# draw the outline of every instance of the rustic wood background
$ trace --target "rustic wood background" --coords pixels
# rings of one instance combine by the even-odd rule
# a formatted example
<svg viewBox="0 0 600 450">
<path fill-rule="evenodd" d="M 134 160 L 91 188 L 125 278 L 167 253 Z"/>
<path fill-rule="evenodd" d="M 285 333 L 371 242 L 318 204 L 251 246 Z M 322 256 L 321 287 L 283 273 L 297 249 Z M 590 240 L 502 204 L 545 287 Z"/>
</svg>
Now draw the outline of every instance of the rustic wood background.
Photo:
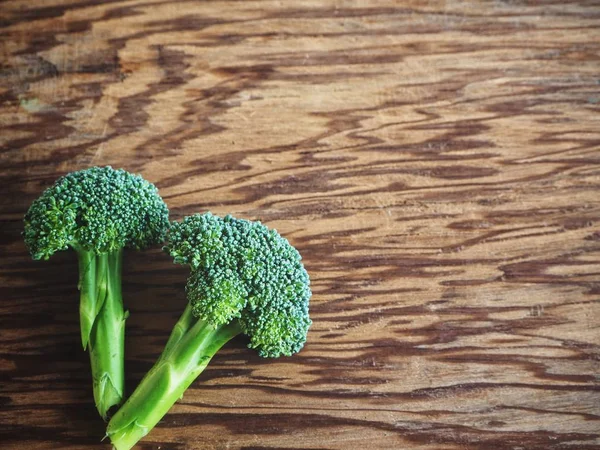
<svg viewBox="0 0 600 450">
<path fill-rule="evenodd" d="M 591 2 L 330 0 L 316 1 L 14 0 L 2 2 L 0 92 L 1 279 L 0 326 L 0 442 L 3 449 L 109 449 L 92 402 L 88 357 L 79 347 L 75 257 L 66 251 L 47 262 L 32 262 L 21 240 L 22 217 L 30 202 L 63 173 L 95 165 L 112 165 L 140 173 L 158 185 L 175 218 L 205 210 L 259 220 L 280 230 L 302 253 L 313 281 L 312 326 L 305 350 L 290 359 L 262 360 L 237 339 L 230 343 L 142 445 L 142 449 L 541 449 L 600 449 L 600 2 Z M 158 355 L 185 302 L 183 286 L 187 272 L 157 250 L 126 254 L 125 297 L 129 309 L 127 355 L 129 393 Z"/>
</svg>

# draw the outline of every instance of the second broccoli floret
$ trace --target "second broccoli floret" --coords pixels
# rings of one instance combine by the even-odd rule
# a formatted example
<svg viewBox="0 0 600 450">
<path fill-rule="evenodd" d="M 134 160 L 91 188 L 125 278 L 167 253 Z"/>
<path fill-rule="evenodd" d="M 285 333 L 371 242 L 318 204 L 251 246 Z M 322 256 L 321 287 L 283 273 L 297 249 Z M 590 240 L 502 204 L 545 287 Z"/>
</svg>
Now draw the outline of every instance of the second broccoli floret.
<svg viewBox="0 0 600 450">
<path fill-rule="evenodd" d="M 159 359 L 140 383 L 132 395 L 111 420 L 106 431 L 117 450 L 128 450 L 154 427 L 204 369 L 217 351 L 233 337 L 243 333 L 249 337 L 249 347 L 256 349 L 261 357 L 289 356 L 303 348 L 311 321 L 309 317 L 308 306 L 311 294 L 308 275 L 302 264 L 300 254 L 285 238 L 261 224 L 228 216 L 221 218 L 208 213 L 186 217 L 181 223 L 172 223 L 166 250 L 176 262 L 189 265 L 191 270 L 186 287 L 188 302 L 183 314 L 175 326 Z"/>
</svg>

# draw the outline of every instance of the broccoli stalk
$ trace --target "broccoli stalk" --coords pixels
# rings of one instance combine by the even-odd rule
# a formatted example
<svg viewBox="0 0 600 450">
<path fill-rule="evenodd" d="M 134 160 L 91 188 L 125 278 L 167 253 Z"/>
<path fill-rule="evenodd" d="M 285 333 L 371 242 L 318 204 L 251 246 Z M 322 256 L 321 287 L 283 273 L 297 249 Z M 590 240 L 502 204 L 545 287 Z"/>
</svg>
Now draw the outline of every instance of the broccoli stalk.
<svg viewBox="0 0 600 450">
<path fill-rule="evenodd" d="M 25 216 L 24 238 L 33 259 L 47 259 L 57 251 L 72 248 L 78 256 L 80 303 L 80 326 L 82 346 L 89 351 L 95 403 L 100 415 L 106 420 L 110 408 L 121 404 L 124 393 L 124 323 L 128 313 L 124 312 L 121 289 L 122 254 L 125 247 L 140 249 L 164 241 L 168 225 L 168 211 L 155 186 L 138 176 L 122 170 L 95 167 L 71 173 L 59 179 L 38 198 L 32 204 Z"/>
<path fill-rule="evenodd" d="M 311 295 L 308 276 L 302 264 L 300 255 L 287 240 L 258 222 L 252 222 L 227 216 L 223 218 L 207 214 L 185 217 L 182 222 L 172 222 L 166 251 L 173 255 L 175 263 L 189 264 L 191 271 L 186 287 L 188 303 L 181 317 L 174 327 L 161 355 L 131 396 L 112 418 L 107 427 L 107 434 L 117 450 L 129 450 L 155 426 L 206 367 L 213 356 L 233 337 L 243 333 L 250 338 L 249 347 L 257 350 L 260 356 L 269 357 L 289 356 L 303 348 L 310 323 L 308 304 Z"/>
<path fill-rule="evenodd" d="M 125 320 L 128 314 L 124 311 L 121 290 L 122 249 L 97 255 L 92 251 L 85 250 L 75 245 L 76 252 L 78 256 L 80 280 L 79 284 L 80 294 L 80 326 L 83 349 L 89 349 L 95 403 L 100 414 L 105 419 L 110 408 L 120 404 L 123 398 L 124 374 L 124 346 Z"/>
<path fill-rule="evenodd" d="M 114 447 L 118 450 L 130 449 L 142 438 L 162 419 L 177 400 L 181 398 L 189 386 L 203 371 L 211 359 L 228 341 L 242 332 L 239 322 L 235 321 L 229 324 L 214 327 L 204 320 L 193 320 L 189 304 L 169 339 L 169 349 L 165 348 L 160 358 L 146 375 L 133 394 L 117 412 L 109 424 L 107 434 L 110 438 Z"/>
</svg>

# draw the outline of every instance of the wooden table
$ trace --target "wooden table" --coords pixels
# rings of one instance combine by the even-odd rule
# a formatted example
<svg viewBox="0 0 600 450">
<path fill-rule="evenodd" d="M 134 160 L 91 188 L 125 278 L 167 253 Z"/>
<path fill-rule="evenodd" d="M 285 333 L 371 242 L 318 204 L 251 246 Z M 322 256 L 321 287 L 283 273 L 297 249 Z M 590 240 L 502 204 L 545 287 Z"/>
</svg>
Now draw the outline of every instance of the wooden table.
<svg viewBox="0 0 600 450">
<path fill-rule="evenodd" d="M 20 236 L 23 215 L 31 201 L 63 173 L 95 165 L 125 167 L 156 183 L 176 219 L 203 210 L 260 220 L 284 234 L 301 252 L 313 280 L 312 326 L 306 347 L 295 357 L 264 361 L 245 346 L 243 337 L 231 342 L 140 447 L 147 449 L 600 449 L 600 113 L 600 6 L 597 2 L 239 1 L 12 0 L 1 3 L 2 67 L 0 73 L 2 277 L 0 372 L 0 443 L 3 449 L 109 449 L 103 425 L 93 406 L 88 358 L 79 345 L 75 255 L 65 251 L 46 262 L 31 261 Z M 131 316 L 127 323 L 127 385 L 129 393 L 157 357 L 185 303 L 186 270 L 156 249 L 126 254 L 124 296 Z"/>
</svg>

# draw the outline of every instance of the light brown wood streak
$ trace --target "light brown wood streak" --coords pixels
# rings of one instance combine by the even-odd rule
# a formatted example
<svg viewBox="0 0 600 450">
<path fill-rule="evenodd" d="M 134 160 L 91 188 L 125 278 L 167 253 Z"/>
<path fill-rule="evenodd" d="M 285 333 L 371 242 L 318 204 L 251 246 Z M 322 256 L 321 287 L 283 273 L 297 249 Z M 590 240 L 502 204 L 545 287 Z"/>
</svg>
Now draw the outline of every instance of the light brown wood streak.
<svg viewBox="0 0 600 450">
<path fill-rule="evenodd" d="M 158 185 L 175 218 L 207 210 L 260 220 L 284 234 L 301 251 L 313 282 L 312 327 L 306 347 L 293 358 L 262 360 L 237 339 L 228 345 L 139 448 L 342 449 L 600 449 L 600 281 L 600 114 L 600 5 L 596 2 L 322 1 L 52 0 L 41 2 L 13 0 L 1 3 L 0 136 L 2 240 L 0 326 L 0 440 L 4 448 L 54 449 L 109 448 L 92 402 L 87 357 L 78 347 L 75 257 L 64 252 L 47 262 L 31 262 L 20 236 L 23 215 L 31 201 L 60 174 L 93 165 L 112 165 L 140 173 Z M 129 393 L 156 358 L 184 304 L 186 271 L 157 250 L 126 254 L 124 294 L 128 308 L 127 363 Z"/>
</svg>

